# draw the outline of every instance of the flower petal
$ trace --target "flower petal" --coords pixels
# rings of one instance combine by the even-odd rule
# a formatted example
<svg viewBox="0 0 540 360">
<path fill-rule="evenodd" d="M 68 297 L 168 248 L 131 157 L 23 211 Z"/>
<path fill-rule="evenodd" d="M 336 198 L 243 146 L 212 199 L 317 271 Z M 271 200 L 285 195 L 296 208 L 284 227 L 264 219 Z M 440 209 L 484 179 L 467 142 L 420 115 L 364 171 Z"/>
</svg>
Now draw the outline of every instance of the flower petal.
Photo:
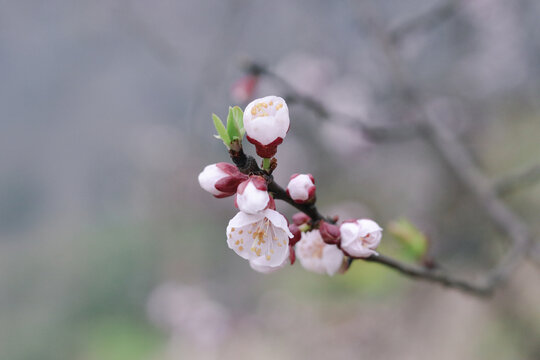
<svg viewBox="0 0 540 360">
<path fill-rule="evenodd" d="M 323 252 L 323 260 L 325 267 L 326 273 L 331 276 L 338 272 L 343 262 L 344 255 L 342 251 L 334 245 L 325 245 Z"/>
</svg>

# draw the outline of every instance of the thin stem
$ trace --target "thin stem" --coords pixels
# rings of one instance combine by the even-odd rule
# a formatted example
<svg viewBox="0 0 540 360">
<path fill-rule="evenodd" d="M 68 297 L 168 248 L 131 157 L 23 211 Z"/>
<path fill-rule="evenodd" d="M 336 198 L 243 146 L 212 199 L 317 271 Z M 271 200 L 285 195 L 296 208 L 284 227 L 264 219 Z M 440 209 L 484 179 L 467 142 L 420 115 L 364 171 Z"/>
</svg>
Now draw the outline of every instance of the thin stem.
<svg viewBox="0 0 540 360">
<path fill-rule="evenodd" d="M 268 171 L 270 170 L 271 159 L 269 158 L 263 158 L 263 162 L 262 164 L 263 170 Z"/>
</svg>

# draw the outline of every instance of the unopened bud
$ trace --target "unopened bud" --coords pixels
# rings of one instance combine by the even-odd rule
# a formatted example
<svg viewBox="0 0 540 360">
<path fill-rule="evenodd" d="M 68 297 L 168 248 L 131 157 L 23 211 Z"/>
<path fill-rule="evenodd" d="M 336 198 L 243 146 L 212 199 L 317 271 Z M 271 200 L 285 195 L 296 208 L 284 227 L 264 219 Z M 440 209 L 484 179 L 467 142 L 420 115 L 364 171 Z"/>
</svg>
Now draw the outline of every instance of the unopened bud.
<svg viewBox="0 0 540 360">
<path fill-rule="evenodd" d="M 338 226 L 327 222 L 323 220 L 321 220 L 319 224 L 319 230 L 322 238 L 325 243 L 335 245 L 339 243 L 341 235 L 340 230 Z"/>
<path fill-rule="evenodd" d="M 288 195 L 297 203 L 312 203 L 315 199 L 315 193 L 316 187 L 314 184 L 314 177 L 310 174 L 295 174 L 291 176 L 291 177 L 286 189 Z"/>
<path fill-rule="evenodd" d="M 295 225 L 300 226 L 309 222 L 311 219 L 309 216 L 302 212 L 297 212 L 299 213 L 295 213 L 292 217 L 292 220 Z"/>
</svg>

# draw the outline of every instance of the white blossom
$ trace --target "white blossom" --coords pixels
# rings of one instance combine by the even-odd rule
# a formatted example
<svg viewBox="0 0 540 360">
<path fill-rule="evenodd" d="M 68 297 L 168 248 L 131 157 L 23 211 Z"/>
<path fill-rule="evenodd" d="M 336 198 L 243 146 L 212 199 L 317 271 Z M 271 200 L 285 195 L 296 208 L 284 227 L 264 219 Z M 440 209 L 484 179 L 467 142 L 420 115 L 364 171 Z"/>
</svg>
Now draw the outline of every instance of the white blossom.
<svg viewBox="0 0 540 360">
<path fill-rule="evenodd" d="M 310 174 L 294 174 L 291 178 L 287 186 L 286 190 L 289 195 L 295 202 L 302 203 L 312 200 L 315 196 L 315 192 L 316 188 L 314 184 L 314 177 Z"/>
<path fill-rule="evenodd" d="M 288 245 L 287 249 L 287 253 L 283 260 L 282 264 L 279 265 L 274 267 L 254 262 L 255 261 L 250 261 L 249 263 L 252 269 L 258 272 L 260 272 L 266 274 L 274 272 L 285 267 L 289 260 L 290 247 Z"/>
<path fill-rule="evenodd" d="M 382 228 L 377 223 L 372 220 L 366 219 L 361 219 L 353 222 L 345 222 L 340 226 L 341 238 L 341 248 L 348 254 L 353 257 L 367 258 L 373 255 L 378 255 L 375 250 L 381 241 L 382 235 Z"/>
<path fill-rule="evenodd" d="M 244 112 L 243 121 L 247 139 L 256 146 L 256 150 L 258 155 L 265 158 L 269 158 L 276 154 L 278 145 L 283 141 L 289 129 L 290 122 L 288 108 L 286 102 L 281 97 L 273 96 L 266 97 L 257 99 L 248 104 Z"/>
<path fill-rule="evenodd" d="M 262 266 L 269 268 L 278 268 L 283 266 L 284 260 L 288 259 L 289 251 L 288 249 L 289 241 L 293 236 L 288 227 L 286 218 L 275 210 L 268 209 L 254 214 L 248 214 L 242 211 L 230 220 L 226 230 L 228 246 L 237 253 L 241 257 L 250 261 L 250 265 L 258 269 Z"/>
<path fill-rule="evenodd" d="M 309 232 L 302 233 L 302 238 L 296 245 L 296 255 L 303 267 L 308 270 L 321 274 L 327 274 L 331 276 L 335 274 L 341 267 L 343 262 L 344 256 L 343 252 L 335 245 L 326 244 L 321 237 L 319 230 L 313 230 Z"/>
</svg>

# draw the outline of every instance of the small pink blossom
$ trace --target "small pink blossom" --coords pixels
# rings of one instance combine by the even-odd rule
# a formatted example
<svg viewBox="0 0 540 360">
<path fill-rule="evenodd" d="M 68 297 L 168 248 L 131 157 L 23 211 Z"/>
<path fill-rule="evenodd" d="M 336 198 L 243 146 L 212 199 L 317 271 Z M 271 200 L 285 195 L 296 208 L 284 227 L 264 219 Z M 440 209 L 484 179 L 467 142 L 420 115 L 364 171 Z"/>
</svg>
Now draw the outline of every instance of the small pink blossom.
<svg viewBox="0 0 540 360">
<path fill-rule="evenodd" d="M 316 187 L 314 183 L 314 177 L 310 174 L 295 174 L 291 176 L 291 177 L 286 190 L 289 195 L 295 202 L 300 203 L 312 202 L 315 198 L 315 193 Z"/>
<path fill-rule="evenodd" d="M 382 228 L 377 223 L 372 220 L 366 219 L 355 220 L 357 221 L 345 222 L 340 226 L 341 238 L 341 246 L 342 250 L 352 257 L 359 258 L 365 258 L 378 254 L 375 250 L 381 241 L 382 235 Z"/>
<path fill-rule="evenodd" d="M 200 186 L 205 190 L 209 192 L 217 198 L 221 198 L 231 196 L 235 194 L 239 184 L 247 179 L 247 175 L 241 173 L 235 165 L 221 162 L 216 164 L 212 164 L 205 167 L 203 171 L 199 174 L 198 179 Z"/>
<path fill-rule="evenodd" d="M 249 179 L 243 182 L 238 186 L 236 200 L 236 205 L 240 211 L 250 214 L 254 214 L 273 206 L 273 201 L 267 190 L 266 180 L 260 176 L 251 176 Z"/>
</svg>

